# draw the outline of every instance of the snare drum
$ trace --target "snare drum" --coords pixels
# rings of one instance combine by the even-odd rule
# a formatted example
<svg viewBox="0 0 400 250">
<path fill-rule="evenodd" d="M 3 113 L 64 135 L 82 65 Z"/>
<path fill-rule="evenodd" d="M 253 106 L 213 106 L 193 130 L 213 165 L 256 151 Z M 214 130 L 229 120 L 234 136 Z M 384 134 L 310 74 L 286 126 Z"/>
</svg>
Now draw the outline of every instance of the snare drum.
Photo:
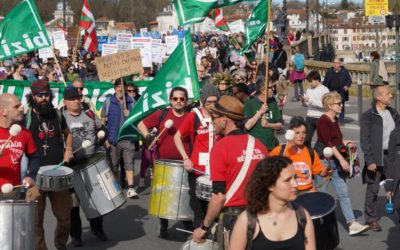
<svg viewBox="0 0 400 250">
<path fill-rule="evenodd" d="M 300 205 L 304 207 L 309 213 L 313 222 L 314 226 L 315 235 L 316 243 L 316 249 L 321 250 L 330 250 L 335 249 L 338 245 L 340 241 L 338 232 L 337 219 L 336 221 L 335 210 L 336 206 L 334 198 L 328 194 L 320 192 L 314 192 L 312 193 L 306 193 L 299 196 L 295 202 Z"/>
<path fill-rule="evenodd" d="M 218 250 L 218 243 L 214 241 L 210 240 L 206 240 L 206 242 L 202 243 L 197 243 L 191 240 L 189 240 L 184 243 L 181 249 L 182 250 Z"/>
<path fill-rule="evenodd" d="M 73 170 L 67 167 L 63 166 L 56 169 L 57 165 L 48 165 L 46 166 L 41 166 L 37 174 L 36 181 L 37 186 L 40 190 L 49 191 L 60 191 L 67 190 L 73 187 Z"/>
<path fill-rule="evenodd" d="M 151 191 L 149 209 L 149 214 L 159 218 L 175 220 L 193 220 L 193 212 L 189 205 L 190 196 L 189 192 L 188 177 L 187 171 L 184 169 L 182 161 L 166 160 L 156 160 L 154 166 L 153 178 L 151 186 Z"/>
<path fill-rule="evenodd" d="M 0 248 L 3 250 L 31 250 L 35 241 L 35 226 L 36 218 L 35 216 L 36 212 L 37 202 L 28 202 L 21 200 L 4 200 L 0 202 L 0 220 L 1 224 L 0 229 Z"/>
<path fill-rule="evenodd" d="M 210 201 L 212 194 L 212 181 L 207 177 L 203 176 L 199 176 L 196 180 L 196 188 L 195 193 L 196 191 L 196 197 L 202 200 L 209 201 Z"/>
<path fill-rule="evenodd" d="M 104 153 L 98 153 L 87 159 L 83 160 L 78 164 L 74 166 L 74 173 L 73 184 L 75 192 L 79 199 L 82 208 L 87 218 L 90 219 L 102 216 L 115 210 L 123 205 L 126 201 L 125 197 L 115 177 L 106 160 Z"/>
</svg>

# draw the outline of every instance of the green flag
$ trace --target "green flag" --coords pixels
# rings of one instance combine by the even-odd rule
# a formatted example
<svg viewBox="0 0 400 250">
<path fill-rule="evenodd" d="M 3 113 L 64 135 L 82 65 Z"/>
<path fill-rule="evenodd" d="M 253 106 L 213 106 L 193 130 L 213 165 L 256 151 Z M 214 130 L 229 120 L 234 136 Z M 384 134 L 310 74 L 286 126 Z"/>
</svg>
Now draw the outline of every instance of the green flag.
<svg viewBox="0 0 400 250">
<path fill-rule="evenodd" d="M 138 138 L 138 132 L 136 126 L 139 121 L 155 111 L 167 107 L 169 104 L 169 94 L 172 88 L 180 86 L 188 90 L 189 99 L 194 100 L 199 100 L 199 85 L 197 73 L 195 65 L 190 29 L 185 33 L 185 36 L 171 55 L 164 66 L 160 70 L 144 92 L 142 93 L 141 97 L 131 111 L 129 116 L 121 128 L 119 132 L 118 140 L 127 139 Z"/>
<path fill-rule="evenodd" d="M 0 61 L 9 58 L 35 50 L 42 48 L 49 47 L 51 44 L 43 24 L 35 6 L 32 0 L 23 0 L 8 13 L 0 24 Z"/>
<path fill-rule="evenodd" d="M 263 0 L 258 3 L 258 4 L 253 10 L 252 14 L 251 14 L 245 22 L 244 26 L 245 28 L 245 34 L 246 44 L 242 47 L 241 52 L 242 53 L 246 52 L 256 40 L 260 37 L 265 34 L 265 32 L 267 24 L 268 7 L 268 1 L 270 0 Z"/>
<path fill-rule="evenodd" d="M 184 25 L 201 22 L 206 18 L 212 9 L 220 7 L 232 5 L 240 2 L 244 2 L 255 1 L 253 0 L 174 0 L 174 4 L 178 17 L 180 25 Z"/>
</svg>

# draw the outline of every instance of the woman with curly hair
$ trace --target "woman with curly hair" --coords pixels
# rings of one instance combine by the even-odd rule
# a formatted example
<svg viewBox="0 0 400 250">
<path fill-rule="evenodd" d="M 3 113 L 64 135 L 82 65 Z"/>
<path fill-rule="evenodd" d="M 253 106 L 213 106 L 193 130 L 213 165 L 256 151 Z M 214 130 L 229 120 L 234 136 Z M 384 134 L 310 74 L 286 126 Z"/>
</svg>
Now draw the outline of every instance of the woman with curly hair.
<svg viewBox="0 0 400 250">
<path fill-rule="evenodd" d="M 247 211 L 242 212 L 237 221 L 234 227 L 231 238 L 230 250 L 238 250 L 251 249 L 255 250 L 260 249 L 290 249 L 294 250 L 301 249 L 313 250 L 316 249 L 313 223 L 309 214 L 305 209 L 299 207 L 295 208 L 291 202 L 295 200 L 297 196 L 297 183 L 295 178 L 296 173 L 291 160 L 285 157 L 279 156 L 273 156 L 263 160 L 258 164 L 246 186 L 246 194 L 248 201 Z M 256 218 L 256 222 L 252 238 L 252 242 L 248 245 L 247 239 L 249 220 L 249 214 L 253 214 Z M 296 209 L 301 209 L 306 219 L 305 225 L 300 223 Z"/>
</svg>

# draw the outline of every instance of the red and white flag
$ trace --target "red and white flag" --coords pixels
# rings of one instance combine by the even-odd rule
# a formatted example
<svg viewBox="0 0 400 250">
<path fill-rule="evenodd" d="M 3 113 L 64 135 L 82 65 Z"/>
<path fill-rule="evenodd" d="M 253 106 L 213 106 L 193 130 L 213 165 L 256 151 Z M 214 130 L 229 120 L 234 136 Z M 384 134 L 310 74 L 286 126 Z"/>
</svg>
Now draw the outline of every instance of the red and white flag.
<svg viewBox="0 0 400 250">
<path fill-rule="evenodd" d="M 230 32 L 230 30 L 228 24 L 225 20 L 223 16 L 222 10 L 219 8 L 214 8 L 216 9 L 212 9 L 209 14 L 208 17 L 214 20 L 215 24 L 216 27 L 221 30 L 225 32 Z"/>
<path fill-rule="evenodd" d="M 82 12 L 80 19 L 80 25 L 79 25 L 84 31 L 85 29 L 83 48 L 88 51 L 95 53 L 97 52 L 97 48 L 98 44 L 95 28 L 95 20 L 92 12 L 91 11 L 88 0 L 84 0 Z"/>
</svg>

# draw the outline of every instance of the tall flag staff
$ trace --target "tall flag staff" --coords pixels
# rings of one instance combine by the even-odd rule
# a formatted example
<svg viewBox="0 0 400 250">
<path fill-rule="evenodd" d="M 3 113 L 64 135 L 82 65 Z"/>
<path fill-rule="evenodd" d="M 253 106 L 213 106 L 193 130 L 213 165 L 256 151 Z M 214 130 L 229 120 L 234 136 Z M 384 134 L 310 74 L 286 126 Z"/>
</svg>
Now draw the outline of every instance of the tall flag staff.
<svg viewBox="0 0 400 250">
<path fill-rule="evenodd" d="M 267 45 L 265 58 L 264 60 L 266 69 L 265 70 L 265 91 L 268 91 L 269 83 L 269 60 L 270 48 L 269 44 L 270 30 L 270 14 L 271 0 L 265 0 L 268 1 L 267 20 L 267 28 L 266 47 Z M 267 92 L 265 102 L 267 105 L 268 101 L 268 94 Z"/>
</svg>

